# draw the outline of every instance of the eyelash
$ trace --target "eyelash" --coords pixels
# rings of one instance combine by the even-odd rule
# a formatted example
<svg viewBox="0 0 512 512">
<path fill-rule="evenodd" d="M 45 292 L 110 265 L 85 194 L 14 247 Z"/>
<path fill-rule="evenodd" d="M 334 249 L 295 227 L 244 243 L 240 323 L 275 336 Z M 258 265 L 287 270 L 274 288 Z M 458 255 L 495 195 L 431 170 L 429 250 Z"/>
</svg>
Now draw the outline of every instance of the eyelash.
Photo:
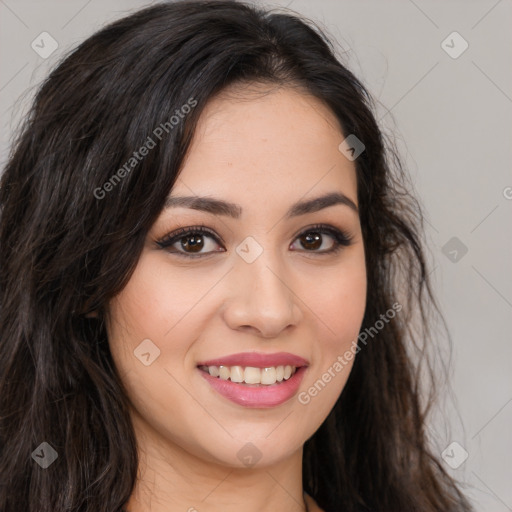
<svg viewBox="0 0 512 512">
<path fill-rule="evenodd" d="M 334 241 L 334 245 L 332 249 L 321 251 L 311 251 L 305 250 L 305 252 L 322 255 L 338 253 L 343 247 L 351 246 L 352 238 L 348 233 L 328 225 L 322 224 L 316 224 L 308 228 L 297 235 L 295 240 L 309 233 L 327 234 L 332 237 Z M 207 235 L 214 239 L 217 244 L 222 245 L 223 241 L 211 230 L 203 225 L 198 225 L 179 229 L 165 236 L 155 243 L 162 249 L 167 249 L 188 235 Z M 178 256 L 192 259 L 204 257 L 220 251 L 211 251 L 206 253 L 192 254 L 175 250 L 170 253 L 180 255 Z"/>
</svg>

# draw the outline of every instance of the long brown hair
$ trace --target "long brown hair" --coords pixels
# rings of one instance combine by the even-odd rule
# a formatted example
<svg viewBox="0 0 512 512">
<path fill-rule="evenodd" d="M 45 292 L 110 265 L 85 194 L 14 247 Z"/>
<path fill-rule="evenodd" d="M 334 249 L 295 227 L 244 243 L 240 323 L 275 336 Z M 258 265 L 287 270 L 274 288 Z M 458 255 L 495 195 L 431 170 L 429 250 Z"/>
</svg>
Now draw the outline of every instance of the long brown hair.
<svg viewBox="0 0 512 512">
<path fill-rule="evenodd" d="M 368 296 L 362 330 L 368 329 L 399 300 L 403 310 L 358 352 L 346 387 L 326 420 L 304 446 L 303 486 L 326 512 L 359 510 L 443 512 L 470 511 L 469 503 L 429 449 L 425 433 L 426 416 L 434 393 L 422 404 L 418 368 L 412 361 L 411 350 L 423 354 L 429 339 L 429 315 L 437 311 L 428 278 L 422 244 L 422 218 L 418 204 L 410 194 L 406 173 L 375 121 L 372 97 L 358 79 L 337 59 L 331 43 L 315 25 L 295 15 L 269 11 L 242 2 L 187 0 L 148 7 L 101 29 L 63 59 L 40 88 L 8 160 L 0 183 L 0 511 L 5 512 L 119 512 L 132 494 L 137 474 L 136 439 L 128 412 L 126 394 L 109 352 L 104 313 L 107 302 L 125 287 L 137 263 L 148 230 L 158 216 L 177 177 L 201 111 L 212 96 L 230 84 L 257 82 L 301 87 L 326 103 L 339 120 L 345 135 L 354 134 L 365 144 L 365 150 L 356 160 L 358 195 L 367 264 Z M 156 126 L 169 126 L 164 140 L 108 190 L 102 188 L 145 142 Z M 44 470 L 35 461 L 33 453 L 45 441 L 59 454 L 56 462 Z M 168 120 L 193 97 L 195 107 L 171 130 Z M 98 319 L 86 315 L 98 310 Z M 411 328 L 414 316 L 420 328 Z"/>
</svg>

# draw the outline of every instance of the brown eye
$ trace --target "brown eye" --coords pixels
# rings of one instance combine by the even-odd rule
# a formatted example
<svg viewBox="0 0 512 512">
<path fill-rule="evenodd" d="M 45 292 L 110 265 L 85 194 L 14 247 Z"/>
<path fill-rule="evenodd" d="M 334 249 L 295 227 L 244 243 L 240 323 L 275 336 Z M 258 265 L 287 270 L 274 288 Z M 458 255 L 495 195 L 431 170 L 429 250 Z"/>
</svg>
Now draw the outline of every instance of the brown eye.
<svg viewBox="0 0 512 512">
<path fill-rule="evenodd" d="M 335 241 L 330 243 L 330 247 L 324 247 L 322 251 L 319 251 L 325 241 L 324 238 L 326 235 L 316 231 L 309 231 L 309 232 L 302 234 L 298 238 L 302 247 L 303 248 L 308 251 L 319 252 L 328 252 L 336 245 Z M 326 236 L 332 239 L 333 237 L 329 235 Z"/>
<path fill-rule="evenodd" d="M 187 252 L 200 252 L 204 245 L 203 235 L 194 234 L 192 235 L 188 235 L 181 238 L 181 247 Z"/>
<path fill-rule="evenodd" d="M 306 249 L 311 250 L 317 250 L 322 244 L 322 235 L 314 232 L 311 232 L 300 237 L 302 246 Z"/>
<path fill-rule="evenodd" d="M 350 235 L 336 228 L 326 225 L 316 225 L 298 235 L 297 239 L 300 243 L 299 249 L 302 249 L 307 252 L 316 253 L 319 255 L 334 253 L 340 250 L 343 246 L 347 246 L 351 245 L 352 239 Z M 331 239 L 331 244 L 328 243 L 328 239 Z"/>
<path fill-rule="evenodd" d="M 193 227 L 189 228 L 182 228 L 168 235 L 161 240 L 156 242 L 161 248 L 166 250 L 171 253 L 186 257 L 198 257 L 205 256 L 213 252 L 220 252 L 218 248 L 221 245 L 216 236 L 211 232 L 203 227 Z"/>
</svg>

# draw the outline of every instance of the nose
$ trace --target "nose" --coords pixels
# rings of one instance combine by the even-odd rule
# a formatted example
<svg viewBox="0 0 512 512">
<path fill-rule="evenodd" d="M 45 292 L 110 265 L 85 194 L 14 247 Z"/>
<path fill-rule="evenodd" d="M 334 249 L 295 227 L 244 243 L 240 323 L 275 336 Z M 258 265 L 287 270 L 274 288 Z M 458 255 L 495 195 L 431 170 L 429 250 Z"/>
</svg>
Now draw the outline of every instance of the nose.
<svg viewBox="0 0 512 512">
<path fill-rule="evenodd" d="M 235 266 L 230 275 L 230 287 L 231 293 L 224 306 L 224 319 L 230 328 L 239 331 L 253 332 L 258 336 L 265 338 L 275 338 L 284 330 L 298 325 L 302 317 L 302 312 L 299 306 L 300 300 L 293 291 L 294 283 L 289 273 L 270 256 L 270 251 L 264 251 L 253 263 L 248 263 L 240 258 L 235 258 Z"/>
</svg>

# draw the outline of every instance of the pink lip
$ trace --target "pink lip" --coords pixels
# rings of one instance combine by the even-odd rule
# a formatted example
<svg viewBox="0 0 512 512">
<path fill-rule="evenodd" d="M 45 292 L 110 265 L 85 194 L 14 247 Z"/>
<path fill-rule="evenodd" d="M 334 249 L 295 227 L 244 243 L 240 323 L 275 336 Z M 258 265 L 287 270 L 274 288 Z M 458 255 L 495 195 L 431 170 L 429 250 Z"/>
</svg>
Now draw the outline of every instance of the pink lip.
<svg viewBox="0 0 512 512">
<path fill-rule="evenodd" d="M 270 408 L 281 404 L 287 401 L 294 396 L 297 392 L 307 367 L 301 365 L 290 379 L 270 385 L 249 385 L 241 383 L 235 383 L 228 380 L 223 380 L 217 377 L 213 377 L 203 370 L 198 370 L 205 380 L 219 393 L 236 404 L 253 408 Z M 213 366 L 212 363 L 206 366 Z"/>
<path fill-rule="evenodd" d="M 308 366 L 309 362 L 303 358 L 290 353 L 282 352 L 270 354 L 255 352 L 247 352 L 245 353 L 239 353 L 198 363 L 197 366 L 237 366 L 262 368 L 288 365 L 297 367 Z"/>
</svg>

